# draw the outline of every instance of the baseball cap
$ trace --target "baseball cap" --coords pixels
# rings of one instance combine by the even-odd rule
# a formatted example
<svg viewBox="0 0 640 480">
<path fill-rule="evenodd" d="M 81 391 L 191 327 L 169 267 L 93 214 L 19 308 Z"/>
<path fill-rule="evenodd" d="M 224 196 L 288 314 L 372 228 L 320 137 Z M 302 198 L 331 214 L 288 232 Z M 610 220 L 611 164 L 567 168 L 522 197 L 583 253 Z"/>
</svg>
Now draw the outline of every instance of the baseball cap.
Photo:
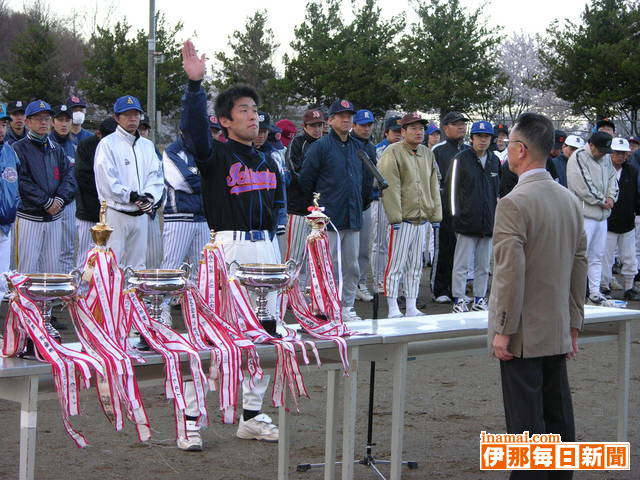
<svg viewBox="0 0 640 480">
<path fill-rule="evenodd" d="M 53 110 L 53 118 L 58 117 L 64 115 L 72 119 L 72 115 L 70 109 L 66 104 L 61 104 L 63 105 L 56 106 Z"/>
<path fill-rule="evenodd" d="M 558 149 L 562 147 L 567 137 L 567 133 L 561 130 L 555 130 L 554 135 L 554 149 Z"/>
<path fill-rule="evenodd" d="M 355 113 L 355 109 L 353 105 L 350 101 L 343 99 L 339 99 L 334 101 L 331 105 L 329 109 L 329 115 L 334 115 L 338 113 L 346 112 Z"/>
<path fill-rule="evenodd" d="M 493 135 L 494 131 L 493 127 L 490 122 L 482 120 L 484 121 L 473 122 L 470 132 L 471 135 L 476 134 L 484 134 Z"/>
<path fill-rule="evenodd" d="M 367 124 L 374 123 L 375 119 L 373 114 L 370 110 L 362 109 L 356 112 L 354 119 L 354 123 L 362 125 Z"/>
<path fill-rule="evenodd" d="M 0 120 L 10 119 L 10 116 L 8 115 L 6 106 L 4 103 L 0 103 Z"/>
<path fill-rule="evenodd" d="M 498 133 L 504 133 L 508 135 L 509 133 L 509 129 L 507 125 L 502 123 L 498 123 L 494 125 L 494 132 L 497 136 Z"/>
<path fill-rule="evenodd" d="M 464 121 L 466 122 L 471 121 L 461 113 L 455 111 L 451 111 L 446 114 L 443 118 L 441 122 L 442 125 L 446 125 L 454 123 L 458 121 Z"/>
<path fill-rule="evenodd" d="M 215 115 L 211 115 L 208 117 L 209 123 L 209 128 L 213 128 L 218 130 L 222 130 L 220 123 L 219 125 L 218 117 Z"/>
<path fill-rule="evenodd" d="M 131 110 L 137 110 L 142 114 L 144 112 L 139 101 L 136 97 L 130 95 L 126 95 L 117 99 L 114 104 L 114 113 L 119 114 Z"/>
<path fill-rule="evenodd" d="M 585 146 L 585 142 L 584 139 L 579 136 L 575 135 L 568 135 L 566 138 L 564 143 L 569 146 L 577 148 L 581 148 Z"/>
<path fill-rule="evenodd" d="M 268 113 L 258 111 L 259 125 L 260 130 L 266 129 L 270 132 L 277 133 L 281 133 L 282 130 L 278 127 L 272 124 L 270 115 Z"/>
<path fill-rule="evenodd" d="M 65 105 L 70 109 L 74 107 L 81 107 L 85 108 L 87 107 L 86 102 L 82 98 L 75 95 L 72 95 L 65 100 Z"/>
<path fill-rule="evenodd" d="M 325 118 L 324 114 L 321 110 L 317 109 L 310 109 L 305 111 L 302 118 L 304 124 L 310 124 L 323 123 L 325 122 Z"/>
<path fill-rule="evenodd" d="M 616 137 L 618 138 L 613 138 L 611 145 L 612 150 L 618 152 L 630 152 L 631 150 L 628 140 L 624 138 Z"/>
<path fill-rule="evenodd" d="M 140 125 L 150 128 L 151 124 L 150 123 L 150 118 L 147 113 L 142 112 L 140 118 Z"/>
<path fill-rule="evenodd" d="M 287 119 L 282 119 L 275 123 L 282 131 L 281 141 L 285 147 L 288 147 L 290 143 L 297 133 L 297 129 L 295 125 L 291 120 Z"/>
<path fill-rule="evenodd" d="M 397 131 L 401 130 L 400 120 L 403 118 L 399 116 L 393 116 L 388 118 L 385 122 L 385 130 Z"/>
<path fill-rule="evenodd" d="M 406 114 L 402 117 L 400 121 L 400 126 L 405 127 L 410 124 L 419 122 L 425 125 L 429 122 L 428 121 L 420 116 L 417 112 L 411 112 Z"/>
<path fill-rule="evenodd" d="M 440 128 L 435 124 L 429 124 L 426 129 L 426 134 L 429 135 L 430 135 L 436 132 L 440 132 Z"/>
<path fill-rule="evenodd" d="M 588 142 L 593 145 L 602 153 L 610 153 L 613 151 L 611 145 L 613 138 L 611 135 L 605 132 L 598 131 L 598 132 L 593 133 Z"/>
<path fill-rule="evenodd" d="M 596 129 L 598 129 L 604 126 L 605 126 L 612 128 L 615 132 L 615 126 L 614 122 L 609 119 L 605 118 L 596 122 Z"/>
<path fill-rule="evenodd" d="M 27 105 L 25 111 L 25 115 L 28 117 L 32 116 L 41 112 L 48 112 L 52 115 L 53 111 L 51 107 L 48 103 L 43 100 L 35 100 Z"/>
<path fill-rule="evenodd" d="M 8 103 L 7 108 L 7 113 L 9 114 L 21 111 L 25 111 L 26 106 L 23 101 L 18 100 L 17 101 L 13 101 Z"/>
<path fill-rule="evenodd" d="M 628 141 L 631 143 L 640 144 L 640 138 L 639 138 L 635 136 L 632 136 L 628 138 Z"/>
</svg>

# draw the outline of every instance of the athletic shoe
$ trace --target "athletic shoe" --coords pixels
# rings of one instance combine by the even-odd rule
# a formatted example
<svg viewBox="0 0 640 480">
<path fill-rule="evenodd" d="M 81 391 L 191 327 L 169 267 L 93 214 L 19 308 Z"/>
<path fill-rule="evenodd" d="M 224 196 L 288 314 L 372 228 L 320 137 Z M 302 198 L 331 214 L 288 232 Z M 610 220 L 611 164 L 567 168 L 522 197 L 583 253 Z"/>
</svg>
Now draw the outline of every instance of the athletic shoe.
<svg viewBox="0 0 640 480">
<path fill-rule="evenodd" d="M 624 299 L 628 301 L 636 301 L 640 300 L 640 293 L 636 290 L 632 288 L 627 290 L 624 293 Z"/>
<path fill-rule="evenodd" d="M 454 304 L 453 309 L 453 313 L 461 313 L 468 312 L 469 310 L 467 302 L 466 303 L 464 299 L 458 299 Z"/>
<path fill-rule="evenodd" d="M 343 321 L 360 321 L 362 320 L 353 309 L 353 307 L 342 307 L 342 313 Z"/>
<path fill-rule="evenodd" d="M 449 296 L 445 295 L 442 295 L 435 298 L 434 302 L 442 304 L 451 303 L 452 301 L 452 300 Z"/>
<path fill-rule="evenodd" d="M 203 448 L 202 441 L 200 434 L 200 427 L 196 425 L 196 422 L 191 420 L 186 420 L 186 432 L 187 438 L 182 439 L 178 438 L 176 442 L 178 448 L 184 451 L 202 451 Z"/>
<path fill-rule="evenodd" d="M 368 290 L 366 284 L 359 284 L 356 290 L 355 297 L 358 300 L 365 302 L 369 302 L 373 300 L 373 296 L 371 294 Z"/>
<path fill-rule="evenodd" d="M 238 438 L 250 440 L 252 439 L 270 442 L 277 442 L 279 439 L 279 430 L 277 426 L 272 423 L 272 419 L 267 415 L 262 413 L 251 419 L 246 421 L 245 422 L 241 415 L 238 429 L 236 435 Z"/>
<path fill-rule="evenodd" d="M 611 282 L 610 286 L 612 290 L 622 290 L 623 288 L 623 287 L 618 281 L 615 277 L 613 277 Z"/>
<path fill-rule="evenodd" d="M 405 314 L 406 317 L 422 316 L 426 315 L 426 314 L 418 309 L 414 310 L 416 311 L 407 311 Z"/>
<path fill-rule="evenodd" d="M 471 310 L 474 311 L 487 311 L 488 309 L 488 304 L 486 298 L 480 298 L 476 300 L 474 300 Z"/>
<path fill-rule="evenodd" d="M 605 285 L 601 285 L 600 290 L 601 293 L 606 296 L 611 294 L 611 288 L 608 287 L 610 286 Z"/>
<path fill-rule="evenodd" d="M 608 306 L 606 305 L 608 301 L 606 297 L 600 293 L 593 293 L 595 294 L 590 294 L 588 298 L 589 302 L 593 305 L 604 306 Z"/>
<path fill-rule="evenodd" d="M 403 318 L 404 316 L 405 315 L 401 312 L 398 312 L 394 314 L 389 314 L 388 317 L 390 319 Z"/>
</svg>

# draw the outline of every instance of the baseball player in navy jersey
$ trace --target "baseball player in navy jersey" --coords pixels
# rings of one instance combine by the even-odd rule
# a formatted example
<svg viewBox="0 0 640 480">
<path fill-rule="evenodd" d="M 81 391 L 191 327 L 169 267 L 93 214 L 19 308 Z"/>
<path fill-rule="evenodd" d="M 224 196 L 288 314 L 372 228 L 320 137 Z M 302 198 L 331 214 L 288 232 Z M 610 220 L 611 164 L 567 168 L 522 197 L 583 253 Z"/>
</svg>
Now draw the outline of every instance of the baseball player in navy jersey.
<svg viewBox="0 0 640 480">
<path fill-rule="evenodd" d="M 152 215 L 154 206 L 160 201 L 164 187 L 164 180 L 161 167 L 152 142 L 140 136 L 137 130 L 142 109 L 137 98 L 127 95 L 117 99 L 114 105 L 115 118 L 118 125 L 115 132 L 102 139 L 98 145 L 95 156 L 94 169 L 97 189 L 100 200 L 107 202 L 107 221 L 114 230 L 107 245 L 112 248 L 120 265 L 140 269 L 145 267 L 148 244 L 148 215 Z"/>
<path fill-rule="evenodd" d="M 26 136 L 27 130 L 25 123 L 25 113 L 26 103 L 19 100 L 7 103 L 7 112 L 10 117 L 9 127 L 6 134 L 5 141 L 10 145 L 23 138 Z"/>
<path fill-rule="evenodd" d="M 69 272 L 74 269 L 76 252 L 77 234 L 75 222 L 76 205 L 75 199 L 65 206 L 62 216 L 62 238 L 60 258 L 61 268 L 62 272 Z M 50 139 L 59 144 L 67 157 L 72 168 L 75 166 L 75 156 L 76 144 L 71 140 L 70 131 L 72 119 L 71 113 L 66 105 L 64 104 L 54 108 L 52 123 L 52 129 L 49 135 Z"/>
<path fill-rule="evenodd" d="M 25 138 L 14 143 L 13 147 L 20 161 L 18 173 L 19 179 L 20 203 L 18 209 L 16 228 L 17 246 L 17 267 L 20 272 L 61 273 L 60 256 L 62 235 L 61 220 L 64 208 L 75 198 L 76 184 L 70 162 L 60 146 L 48 137 L 53 111 L 49 104 L 41 100 L 36 100 L 28 105 L 25 111 L 27 125 L 29 129 Z"/>
<path fill-rule="evenodd" d="M 207 114 L 207 96 L 201 84 L 206 68 L 205 56 L 198 56 L 191 41 L 186 41 L 182 50 L 183 66 L 189 80 L 183 99 L 181 128 L 185 142 L 191 146 L 204 187 L 202 191 L 203 207 L 209 228 L 217 232 L 216 239 L 222 243 L 227 261 L 237 261 L 241 263 L 276 263 L 277 257 L 272 243 L 280 209 L 284 207 L 283 188 L 278 167 L 270 156 L 256 150 L 253 145 L 259 130 L 258 109 L 259 97 L 254 88 L 244 85 L 235 85 L 219 94 L 215 103 L 216 116 L 228 140 L 225 144 L 212 139 Z M 252 385 L 247 377 L 243 382 L 243 409 L 236 436 L 243 439 L 278 441 L 279 429 L 266 414 L 260 413 L 270 377 L 266 375 L 260 380 L 255 380 Z M 185 382 L 185 393 L 187 404 L 187 439 L 178 439 L 178 447 L 184 450 L 202 450 L 202 443 L 196 421 L 198 412 L 194 406 L 195 394 L 192 382 Z M 267 308 L 274 314 L 277 295 L 270 294 L 267 298 Z"/>
<path fill-rule="evenodd" d="M 71 127 L 70 138 L 76 146 L 83 140 L 93 136 L 91 132 L 83 128 L 82 125 L 84 123 L 86 115 L 86 104 L 85 100 L 76 95 L 73 95 L 65 100 L 65 104 L 71 116 Z"/>
</svg>

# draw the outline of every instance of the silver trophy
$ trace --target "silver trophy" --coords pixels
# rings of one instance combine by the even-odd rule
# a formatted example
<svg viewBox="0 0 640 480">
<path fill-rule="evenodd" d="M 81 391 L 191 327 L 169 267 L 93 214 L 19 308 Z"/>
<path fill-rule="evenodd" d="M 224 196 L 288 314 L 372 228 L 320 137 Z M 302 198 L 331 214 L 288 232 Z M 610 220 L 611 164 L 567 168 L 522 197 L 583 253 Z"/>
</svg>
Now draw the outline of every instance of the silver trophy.
<svg viewBox="0 0 640 480">
<path fill-rule="evenodd" d="M 250 291 L 255 292 L 256 296 L 256 303 L 255 312 L 258 319 L 263 327 L 270 335 L 278 337 L 280 336 L 276 331 L 277 321 L 275 315 L 268 312 L 267 305 L 267 295 L 273 291 L 279 291 L 289 286 L 295 279 L 299 271 L 299 267 L 295 261 L 290 260 L 285 264 L 271 264 L 257 263 L 241 264 L 234 260 L 229 266 L 230 273 L 238 279 L 238 281 Z"/>
<path fill-rule="evenodd" d="M 172 297 L 183 293 L 191 273 L 191 265 L 184 263 L 181 269 L 161 269 L 135 270 L 130 267 L 125 268 L 125 276 L 130 287 L 135 288 L 140 295 L 149 299 L 149 312 L 151 317 L 155 320 L 162 323 L 162 308 L 165 297 Z M 139 342 L 136 347 L 140 350 L 149 350 L 149 347 L 144 338 L 141 337 Z"/>
</svg>

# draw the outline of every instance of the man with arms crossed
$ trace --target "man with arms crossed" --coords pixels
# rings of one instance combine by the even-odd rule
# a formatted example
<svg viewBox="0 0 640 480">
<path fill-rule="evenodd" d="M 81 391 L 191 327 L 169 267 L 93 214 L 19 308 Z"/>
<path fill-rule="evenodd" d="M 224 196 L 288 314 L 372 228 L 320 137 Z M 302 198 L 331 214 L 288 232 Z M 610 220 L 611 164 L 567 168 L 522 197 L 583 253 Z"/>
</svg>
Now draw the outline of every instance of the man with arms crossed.
<svg viewBox="0 0 640 480">
<path fill-rule="evenodd" d="M 556 182 L 545 169 L 546 159 L 554 143 L 553 124 L 546 117 L 532 112 L 520 116 L 509 137 L 509 167 L 520 178 L 513 191 L 498 202 L 493 235 L 494 262 L 493 279 L 489 308 L 488 343 L 500 363 L 507 432 L 513 434 L 528 431 L 532 434 L 558 433 L 566 443 L 576 441 L 571 397 L 565 359 L 574 357 L 578 351 L 577 336 L 583 325 L 587 264 L 582 212 L 574 195 Z M 571 479 L 572 471 L 537 472 L 513 471 L 510 478 Z"/>
</svg>

